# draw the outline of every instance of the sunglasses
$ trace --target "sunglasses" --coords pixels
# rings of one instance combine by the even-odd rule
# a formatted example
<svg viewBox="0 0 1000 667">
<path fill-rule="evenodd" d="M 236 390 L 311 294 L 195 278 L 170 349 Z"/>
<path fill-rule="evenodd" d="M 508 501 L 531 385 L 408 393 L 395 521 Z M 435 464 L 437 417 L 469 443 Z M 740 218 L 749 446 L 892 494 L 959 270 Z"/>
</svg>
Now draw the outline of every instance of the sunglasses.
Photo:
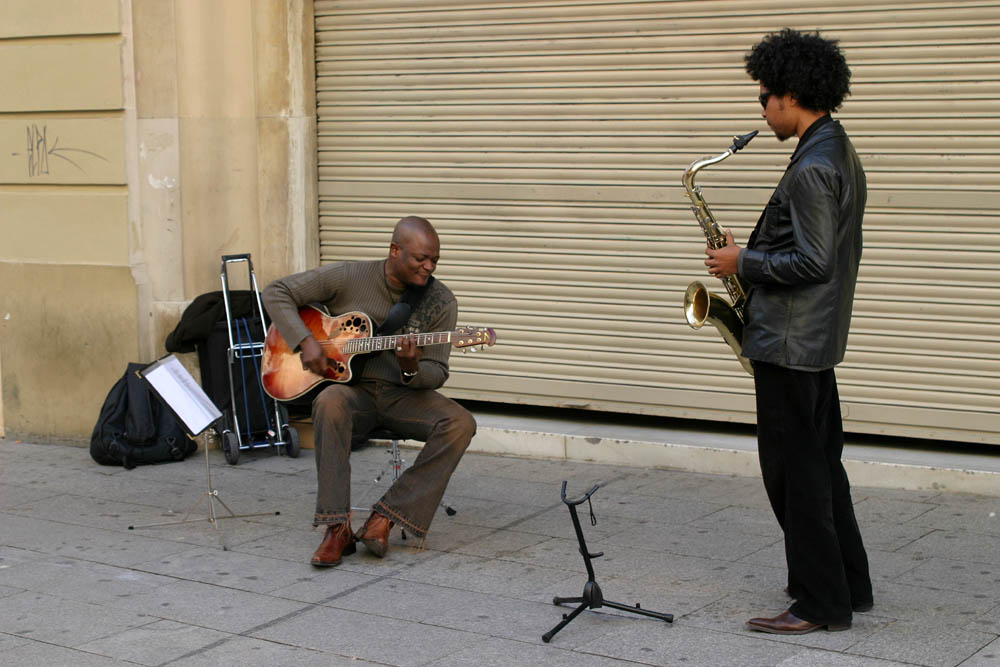
<svg viewBox="0 0 1000 667">
<path fill-rule="evenodd" d="M 766 109 L 767 105 L 768 105 L 769 99 L 772 95 L 772 92 L 768 91 L 760 94 L 758 98 L 762 107 Z"/>
</svg>

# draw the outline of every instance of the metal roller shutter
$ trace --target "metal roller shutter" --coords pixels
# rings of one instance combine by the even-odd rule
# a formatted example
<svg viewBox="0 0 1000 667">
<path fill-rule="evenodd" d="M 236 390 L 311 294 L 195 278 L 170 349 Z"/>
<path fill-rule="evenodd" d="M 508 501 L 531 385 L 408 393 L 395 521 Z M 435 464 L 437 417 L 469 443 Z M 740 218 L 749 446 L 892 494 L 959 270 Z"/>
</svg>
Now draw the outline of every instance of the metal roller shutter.
<svg viewBox="0 0 1000 667">
<path fill-rule="evenodd" d="M 754 421 L 753 386 L 714 329 L 690 330 L 680 307 L 684 289 L 695 278 L 724 294 L 702 265 L 704 241 L 679 182 L 690 161 L 725 150 L 734 134 L 762 130 L 746 150 L 699 174 L 698 182 L 717 217 L 744 243 L 795 145 L 777 142 L 761 119 L 756 86 L 743 72 L 743 55 L 764 34 L 787 25 L 840 39 L 853 71 L 852 95 L 838 114 L 860 153 L 870 179 L 864 253 L 848 355 L 837 374 L 849 430 L 1000 444 L 1000 150 L 1000 2 L 841 2 L 834 11 L 826 1 L 627 1 L 317 0 L 315 4 L 322 262 L 383 256 L 392 224 L 404 214 L 426 215 L 441 231 L 443 252 L 438 274 L 460 297 L 462 323 L 495 326 L 501 342 L 483 355 L 456 355 L 448 392 L 462 398 L 743 422 Z"/>
</svg>

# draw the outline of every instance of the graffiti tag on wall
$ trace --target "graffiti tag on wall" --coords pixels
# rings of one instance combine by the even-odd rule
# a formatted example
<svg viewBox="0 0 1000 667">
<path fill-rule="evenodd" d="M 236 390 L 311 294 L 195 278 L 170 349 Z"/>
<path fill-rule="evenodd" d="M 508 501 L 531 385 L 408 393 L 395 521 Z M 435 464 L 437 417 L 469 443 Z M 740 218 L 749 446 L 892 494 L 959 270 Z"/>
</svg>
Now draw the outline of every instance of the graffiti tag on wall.
<svg viewBox="0 0 1000 667">
<path fill-rule="evenodd" d="M 82 173 L 87 174 L 86 170 L 80 163 L 84 157 L 91 157 L 107 162 L 109 161 L 98 153 L 89 150 L 78 148 L 59 146 L 59 137 L 55 136 L 50 144 L 47 126 L 32 124 L 26 127 L 27 148 L 26 152 L 28 177 L 36 177 L 50 174 L 50 164 L 54 160 L 62 160 L 75 168 Z M 21 154 L 16 152 L 11 155 L 17 156 Z"/>
</svg>

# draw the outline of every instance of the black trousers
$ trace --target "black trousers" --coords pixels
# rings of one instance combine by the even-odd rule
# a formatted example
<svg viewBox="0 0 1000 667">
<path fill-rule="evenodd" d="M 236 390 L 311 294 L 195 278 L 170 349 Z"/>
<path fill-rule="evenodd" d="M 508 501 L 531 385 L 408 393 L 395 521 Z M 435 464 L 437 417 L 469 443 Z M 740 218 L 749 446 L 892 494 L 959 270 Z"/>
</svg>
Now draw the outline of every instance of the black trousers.
<svg viewBox="0 0 1000 667">
<path fill-rule="evenodd" d="M 838 391 L 833 368 L 818 372 L 799 371 L 754 361 L 758 430 L 758 450 L 764 485 L 774 513 L 784 532 L 789 591 L 796 600 L 790 610 L 795 616 L 819 625 L 850 623 L 853 607 L 870 604 L 873 599 L 868 560 L 853 509 L 849 481 L 841 460 L 844 441 Z"/>
</svg>

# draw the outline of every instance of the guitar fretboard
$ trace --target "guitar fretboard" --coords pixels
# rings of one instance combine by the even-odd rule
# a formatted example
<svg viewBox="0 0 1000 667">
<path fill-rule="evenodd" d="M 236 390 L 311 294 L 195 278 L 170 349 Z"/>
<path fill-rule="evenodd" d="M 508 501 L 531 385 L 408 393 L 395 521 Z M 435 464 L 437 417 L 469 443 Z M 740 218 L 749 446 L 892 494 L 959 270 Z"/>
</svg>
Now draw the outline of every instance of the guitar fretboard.
<svg viewBox="0 0 1000 667">
<path fill-rule="evenodd" d="M 341 346 L 342 351 L 349 354 L 378 351 L 389 349 L 396 347 L 402 339 L 407 338 L 405 334 L 395 336 L 371 337 L 351 339 Z M 419 346 L 451 343 L 452 332 L 443 332 L 420 333 L 414 334 L 415 342 Z"/>
</svg>

